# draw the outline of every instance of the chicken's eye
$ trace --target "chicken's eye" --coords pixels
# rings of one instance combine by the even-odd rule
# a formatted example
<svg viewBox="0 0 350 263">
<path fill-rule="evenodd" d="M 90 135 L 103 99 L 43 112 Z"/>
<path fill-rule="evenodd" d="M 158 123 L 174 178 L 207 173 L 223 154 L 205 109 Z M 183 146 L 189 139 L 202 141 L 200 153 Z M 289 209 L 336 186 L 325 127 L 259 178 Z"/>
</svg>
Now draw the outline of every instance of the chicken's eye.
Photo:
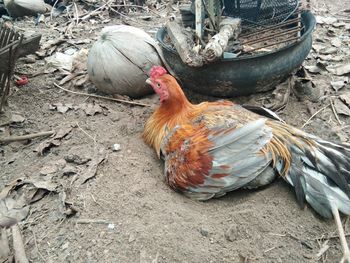
<svg viewBox="0 0 350 263">
<path fill-rule="evenodd" d="M 156 83 L 156 85 L 159 89 L 161 85 L 160 84 L 160 83 Z"/>
</svg>

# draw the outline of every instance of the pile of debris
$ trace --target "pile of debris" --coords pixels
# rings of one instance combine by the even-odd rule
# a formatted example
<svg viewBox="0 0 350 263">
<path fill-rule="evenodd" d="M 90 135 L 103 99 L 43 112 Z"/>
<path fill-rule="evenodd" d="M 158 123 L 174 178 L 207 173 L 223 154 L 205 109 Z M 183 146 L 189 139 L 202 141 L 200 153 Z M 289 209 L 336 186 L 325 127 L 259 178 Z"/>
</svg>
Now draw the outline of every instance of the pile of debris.
<svg viewBox="0 0 350 263">
<path fill-rule="evenodd" d="M 180 8 L 181 18 L 170 21 L 166 24 L 167 34 L 164 41 L 176 50 L 184 63 L 193 67 L 199 67 L 222 58 L 226 59 L 241 56 L 252 55 L 277 50 L 285 46 L 299 41 L 305 29 L 302 22 L 301 13 L 308 8 L 308 4 L 303 6 L 299 1 L 246 1 L 242 0 L 234 1 L 227 1 L 209 0 L 205 1 L 199 0 L 193 0 L 191 5 L 182 5 Z"/>
</svg>

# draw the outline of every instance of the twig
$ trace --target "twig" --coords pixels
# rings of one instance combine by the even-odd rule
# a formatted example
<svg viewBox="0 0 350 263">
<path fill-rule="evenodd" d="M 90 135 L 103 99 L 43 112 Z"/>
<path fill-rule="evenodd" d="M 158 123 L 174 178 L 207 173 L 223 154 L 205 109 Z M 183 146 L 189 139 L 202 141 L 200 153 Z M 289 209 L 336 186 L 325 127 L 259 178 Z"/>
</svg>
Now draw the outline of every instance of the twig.
<svg viewBox="0 0 350 263">
<path fill-rule="evenodd" d="M 275 247 L 272 247 L 264 251 L 264 253 L 270 252 L 271 251 L 277 248 L 277 246 L 273 246 Z"/>
<path fill-rule="evenodd" d="M 323 236 L 314 238 L 313 240 L 332 239 L 338 239 L 339 237 L 339 235 L 334 235 L 330 236 Z M 345 233 L 344 236 L 346 237 L 350 236 L 350 233 Z"/>
<path fill-rule="evenodd" d="M 342 124 L 335 109 L 334 104 L 332 99 L 330 99 L 330 103 L 333 113 L 335 116 L 335 117 L 340 125 L 342 125 Z"/>
<path fill-rule="evenodd" d="M 289 233 L 285 234 L 269 233 L 269 235 L 277 236 L 282 237 L 289 237 L 299 242 L 303 245 L 310 249 L 312 249 L 314 248 L 310 245 L 304 240 L 300 239 L 292 234 Z"/>
<path fill-rule="evenodd" d="M 320 109 L 316 112 L 303 124 L 301 128 L 304 128 L 308 123 L 309 125 L 309 123 L 314 117 L 325 109 L 331 105 L 329 104 Z"/>
<path fill-rule="evenodd" d="M 130 15 L 126 15 L 118 11 L 112 7 L 111 6 L 108 8 L 111 8 L 109 9 L 122 17 L 124 17 L 129 20 L 137 24 L 142 26 L 146 26 L 146 23 L 143 23 L 137 20 L 130 17 Z"/>
<path fill-rule="evenodd" d="M 110 2 L 107 2 L 91 12 L 87 14 L 85 14 L 79 19 L 83 20 L 87 19 L 96 14 L 100 12 L 100 10 L 104 9 L 105 7 L 110 5 L 113 1 L 108 1 Z"/>
<path fill-rule="evenodd" d="M 92 223 L 99 224 L 109 224 L 111 223 L 103 219 L 78 219 L 74 222 L 76 222 L 76 224 L 94 224 Z"/>
<path fill-rule="evenodd" d="M 56 132 L 52 131 L 44 131 L 46 132 L 42 132 L 30 134 L 19 136 L 15 136 L 3 137 L 1 138 L 0 136 L 0 143 L 9 142 L 19 141 L 33 139 L 38 137 L 54 135 L 53 134 Z"/>
<path fill-rule="evenodd" d="M 55 8 L 55 7 L 57 4 L 59 0 L 56 0 L 51 10 L 50 15 L 50 20 L 54 19 L 53 18 L 53 12 Z"/>
<path fill-rule="evenodd" d="M 76 25 L 78 25 L 79 21 L 79 17 L 78 8 L 74 0 L 73 4 L 75 9 L 75 13 Z"/>
<path fill-rule="evenodd" d="M 268 233 L 269 235 L 281 237 L 285 237 L 288 235 L 284 234 L 272 233 Z"/>
<path fill-rule="evenodd" d="M 96 142 L 96 138 L 95 137 L 97 136 L 93 137 L 89 134 L 83 129 L 79 126 L 78 122 L 76 122 L 78 128 L 86 135 L 94 141 L 94 144 L 98 143 Z"/>
<path fill-rule="evenodd" d="M 38 246 L 36 237 L 34 232 L 30 227 L 30 229 L 32 232 L 35 246 L 37 251 L 39 255 L 43 261 L 44 262 L 46 262 L 45 258 L 43 256 L 40 252 Z"/>
<path fill-rule="evenodd" d="M 17 224 L 11 227 L 12 231 L 13 241 L 13 246 L 15 253 L 15 261 L 18 263 L 29 263 L 25 251 L 23 241 L 20 230 Z"/>
<path fill-rule="evenodd" d="M 72 91 L 64 88 L 55 83 L 53 84 L 58 88 L 70 93 L 80 95 L 86 96 L 103 99 L 114 101 L 115 101 L 128 104 L 141 106 L 146 107 L 151 107 L 151 105 L 142 103 L 129 101 L 120 99 L 113 98 L 107 97 L 91 94 L 84 93 Z"/>
<path fill-rule="evenodd" d="M 159 16 L 160 18 L 161 16 L 159 13 L 159 12 L 156 11 L 148 8 L 144 6 L 132 4 L 122 4 L 124 5 L 118 4 L 114 4 L 116 5 L 111 5 L 111 7 L 133 7 L 142 9 L 146 11 L 151 12 Z"/>
<path fill-rule="evenodd" d="M 94 203 L 95 203 L 101 207 L 104 207 L 98 202 L 97 201 L 93 195 L 93 194 L 90 193 L 90 195 Z"/>
<path fill-rule="evenodd" d="M 330 240 L 326 240 L 323 244 L 316 256 L 317 259 L 320 259 L 322 256 L 329 248 L 328 241 Z"/>
</svg>

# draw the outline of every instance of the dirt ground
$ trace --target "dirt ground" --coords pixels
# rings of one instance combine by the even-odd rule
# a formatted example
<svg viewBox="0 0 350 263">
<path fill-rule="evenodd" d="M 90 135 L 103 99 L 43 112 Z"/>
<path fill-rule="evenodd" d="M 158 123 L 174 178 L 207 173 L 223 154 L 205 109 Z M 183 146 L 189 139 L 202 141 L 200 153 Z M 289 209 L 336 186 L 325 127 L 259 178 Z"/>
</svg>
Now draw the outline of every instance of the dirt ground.
<svg viewBox="0 0 350 263">
<path fill-rule="evenodd" d="M 20 223 L 29 262 L 82 262 L 86 263 L 103 262 L 204 262 L 337 262 L 341 257 L 341 250 L 334 221 L 321 219 L 309 207 L 299 209 L 292 189 L 282 180 L 277 180 L 266 188 L 255 191 L 236 191 L 222 198 L 206 202 L 193 201 L 171 190 L 164 182 L 162 165 L 153 150 L 144 144 L 140 136 L 146 120 L 158 103 L 158 99 L 155 95 L 139 100 L 155 106 L 151 108 L 135 106 L 68 93 L 55 87 L 52 82 L 59 82 L 60 74 L 56 72 L 31 77 L 28 85 L 14 89 L 4 113 L 0 117 L 0 123 L 4 123 L 14 115 L 21 115 L 24 119 L 0 128 L 0 136 L 10 135 L 20 135 L 52 130 L 64 130 L 66 135 L 44 155 L 38 156 L 37 148 L 51 138 L 40 138 L 25 142 L 14 142 L 0 145 L 0 190 L 17 179 L 49 182 L 55 186 L 46 195 L 36 192 L 43 199 L 31 203 L 28 217 Z M 322 92 L 318 99 L 301 98 L 292 92 L 286 107 L 279 115 L 290 124 L 300 127 L 318 110 L 325 106 L 330 95 L 335 95 L 329 83 L 336 78 L 326 71 L 317 74 L 310 73 L 316 91 Z M 340 125 L 329 107 L 319 113 L 305 126 L 305 130 L 328 139 L 350 142 L 349 117 L 339 114 Z M 150 21 L 137 20 L 133 16 L 120 18 L 113 16 L 100 24 L 86 23 L 76 34 L 77 39 L 96 39 L 102 26 L 127 22 L 132 25 L 141 27 L 152 34 L 163 24 L 166 18 L 153 17 Z M 319 24 L 314 34 L 314 42 L 330 46 L 332 39 L 342 37 L 342 44 L 338 49 L 336 55 L 342 56 L 342 63 L 350 61 L 350 46 L 349 29 L 339 28 Z M 312 1 L 312 11 L 318 15 L 349 19 L 349 14 L 343 10 L 350 7 L 350 1 L 323 1 Z M 56 28 L 40 23 L 36 26 L 31 18 L 14 22 L 17 27 L 38 31 L 43 34 L 43 43 L 60 35 L 59 27 L 67 20 L 60 18 Z M 28 74 L 38 72 L 44 68 L 44 61 L 39 59 L 33 65 L 22 60 L 17 63 L 17 71 Z M 274 94 L 267 93 L 232 100 L 260 105 Z M 71 104 L 71 109 L 61 114 L 51 106 L 58 103 Z M 304 65 L 316 65 L 316 52 L 314 48 Z M 193 101 L 213 99 L 187 92 Z M 17 196 L 31 189 L 29 185 L 16 188 Z M 82 178 L 96 170 L 96 175 L 82 185 Z M 88 43 L 76 44 L 78 48 L 91 47 L 93 40 Z M 94 107 L 96 114 L 87 114 L 86 107 Z M 120 151 L 111 151 L 112 144 L 120 144 Z M 317 256 L 320 249 L 329 246 L 321 257 Z M 348 83 L 340 90 L 345 93 L 350 87 Z M 350 227 L 344 217 L 346 233 Z M 95 91 L 90 87 L 82 92 Z M 78 91 L 67 84 L 66 88 Z"/>
</svg>

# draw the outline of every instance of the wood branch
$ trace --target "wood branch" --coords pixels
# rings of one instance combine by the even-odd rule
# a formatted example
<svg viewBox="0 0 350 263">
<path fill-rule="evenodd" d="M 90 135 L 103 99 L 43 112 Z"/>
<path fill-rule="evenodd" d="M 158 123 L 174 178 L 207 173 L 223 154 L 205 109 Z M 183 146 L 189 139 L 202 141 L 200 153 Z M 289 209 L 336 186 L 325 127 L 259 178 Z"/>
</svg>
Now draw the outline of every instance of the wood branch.
<svg viewBox="0 0 350 263">
<path fill-rule="evenodd" d="M 203 61 L 202 57 L 194 52 L 193 49 L 194 43 L 192 39 L 192 34 L 190 33 L 186 33 L 185 29 L 180 26 L 177 22 L 173 21 L 170 21 L 166 24 L 167 32 L 179 55 L 183 62 L 188 65 L 194 67 L 200 67 L 203 65 Z"/>
<path fill-rule="evenodd" d="M 8 258 L 8 257 L 10 254 L 10 249 L 8 241 L 7 233 L 5 228 L 1 228 L 0 231 L 0 249 L 1 247 L 0 254 L 0 260 L 3 259 Z"/>
<path fill-rule="evenodd" d="M 202 40 L 203 34 L 203 25 L 204 11 L 203 4 L 202 0 L 195 0 L 195 27 L 196 33 L 198 37 L 198 38 Z"/>
<path fill-rule="evenodd" d="M 238 18 L 226 18 L 222 20 L 219 26 L 220 30 L 218 34 L 214 35 L 209 41 L 204 50 L 203 56 L 206 62 L 211 62 L 216 60 L 222 56 L 226 47 L 227 49 L 228 42 L 231 38 L 236 39 L 241 31 L 241 20 Z"/>
<path fill-rule="evenodd" d="M 20 263 L 29 263 L 28 259 L 27 259 L 24 247 L 24 245 L 21 233 L 18 225 L 17 224 L 13 226 L 12 226 L 13 246 L 15 253 L 15 262 Z"/>
<path fill-rule="evenodd" d="M 86 96 L 94 98 L 104 99 L 107 100 L 114 101 L 131 105 L 134 105 L 146 107 L 150 107 L 153 105 L 146 104 L 139 102 L 130 101 L 121 99 L 114 98 L 97 95 L 85 93 L 72 91 L 64 88 L 59 85 L 55 83 L 53 83 L 55 87 L 56 87 L 66 92 L 67 92 L 78 95 Z M 169 71 L 170 73 L 172 72 L 170 71 Z"/>
<path fill-rule="evenodd" d="M 38 137 L 54 135 L 53 134 L 56 132 L 52 131 L 44 131 L 46 132 L 42 132 L 31 134 L 30 134 L 19 136 L 2 137 L 2 139 L 0 136 L 0 143 L 6 143 L 10 142 L 26 140 L 33 139 Z"/>
</svg>

